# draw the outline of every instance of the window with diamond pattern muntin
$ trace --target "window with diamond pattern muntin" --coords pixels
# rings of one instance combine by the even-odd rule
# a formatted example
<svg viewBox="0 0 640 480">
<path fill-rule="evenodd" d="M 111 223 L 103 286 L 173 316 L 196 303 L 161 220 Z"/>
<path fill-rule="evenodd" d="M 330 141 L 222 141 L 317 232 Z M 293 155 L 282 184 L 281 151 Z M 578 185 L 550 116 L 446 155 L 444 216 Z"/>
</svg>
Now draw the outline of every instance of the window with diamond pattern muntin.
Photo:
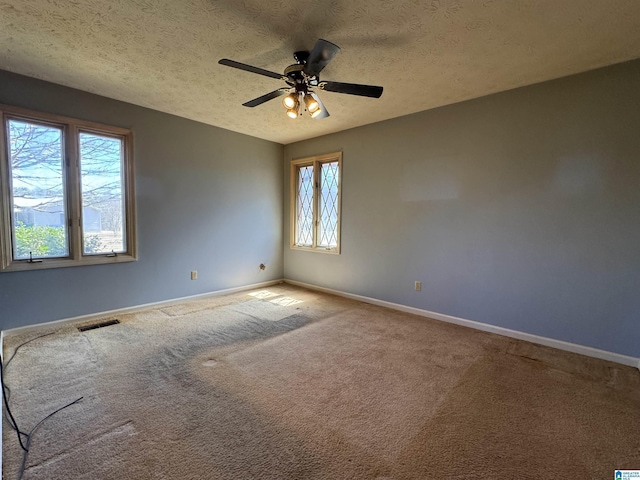
<svg viewBox="0 0 640 480">
<path fill-rule="evenodd" d="M 291 163 L 291 248 L 338 254 L 340 252 L 340 198 L 342 153 L 331 154 L 294 160 Z"/>
</svg>

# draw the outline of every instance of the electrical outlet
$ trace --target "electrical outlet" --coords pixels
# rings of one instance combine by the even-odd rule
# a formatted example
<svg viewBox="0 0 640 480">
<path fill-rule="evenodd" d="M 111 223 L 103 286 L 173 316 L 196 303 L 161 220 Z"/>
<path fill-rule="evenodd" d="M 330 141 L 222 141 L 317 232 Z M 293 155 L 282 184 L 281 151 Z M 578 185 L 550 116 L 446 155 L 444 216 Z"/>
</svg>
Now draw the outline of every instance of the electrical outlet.
<svg viewBox="0 0 640 480">
<path fill-rule="evenodd" d="M 422 289 L 422 282 L 420 281 L 415 281 L 414 285 L 415 291 L 421 291 Z"/>
<path fill-rule="evenodd" d="M 191 271 L 191 280 L 197 280 L 198 276 L 198 275 L 197 271 Z"/>
</svg>

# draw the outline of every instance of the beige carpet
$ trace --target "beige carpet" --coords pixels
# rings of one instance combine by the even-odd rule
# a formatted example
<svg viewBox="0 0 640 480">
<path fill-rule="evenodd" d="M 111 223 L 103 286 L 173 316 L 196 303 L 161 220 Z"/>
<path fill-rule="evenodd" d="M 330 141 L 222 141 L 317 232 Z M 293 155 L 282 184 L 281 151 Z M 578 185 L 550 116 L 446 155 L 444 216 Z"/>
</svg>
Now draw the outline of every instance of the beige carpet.
<svg viewBox="0 0 640 480">
<path fill-rule="evenodd" d="M 27 430 L 48 413 L 82 395 L 84 400 L 52 417 L 35 433 L 24 479 L 418 479 L 612 479 L 614 469 L 640 469 L 640 373 L 635 369 L 286 285 L 266 289 L 191 302 L 118 317 L 122 324 L 81 333 L 70 326 L 23 346 L 9 366 L 5 377 L 12 390 L 11 404 L 20 426 Z M 22 456 L 15 437 L 5 421 L 3 442 L 4 480 L 17 478 Z M 20 344 L 36 334 L 6 338 L 5 359 Z"/>
</svg>

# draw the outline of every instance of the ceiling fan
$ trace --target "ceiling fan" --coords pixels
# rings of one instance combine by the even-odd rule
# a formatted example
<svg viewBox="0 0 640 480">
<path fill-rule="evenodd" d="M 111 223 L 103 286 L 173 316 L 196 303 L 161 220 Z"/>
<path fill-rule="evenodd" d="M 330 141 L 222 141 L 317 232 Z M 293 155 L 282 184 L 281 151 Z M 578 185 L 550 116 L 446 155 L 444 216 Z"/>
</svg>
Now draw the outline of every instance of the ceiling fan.
<svg viewBox="0 0 640 480">
<path fill-rule="evenodd" d="M 297 118 L 300 114 L 300 108 L 303 104 L 311 116 L 316 119 L 327 118 L 329 114 L 314 89 L 346 94 L 377 98 L 382 95 L 383 87 L 377 86 L 328 81 L 320 81 L 319 74 L 340 50 L 338 46 L 324 39 L 319 39 L 311 51 L 298 51 L 293 54 L 296 63 L 287 67 L 281 74 L 228 59 L 219 60 L 219 64 L 285 81 L 288 86 L 283 87 L 244 103 L 243 106 L 250 107 L 255 107 L 275 98 L 285 95 L 283 103 L 290 118 Z"/>
</svg>

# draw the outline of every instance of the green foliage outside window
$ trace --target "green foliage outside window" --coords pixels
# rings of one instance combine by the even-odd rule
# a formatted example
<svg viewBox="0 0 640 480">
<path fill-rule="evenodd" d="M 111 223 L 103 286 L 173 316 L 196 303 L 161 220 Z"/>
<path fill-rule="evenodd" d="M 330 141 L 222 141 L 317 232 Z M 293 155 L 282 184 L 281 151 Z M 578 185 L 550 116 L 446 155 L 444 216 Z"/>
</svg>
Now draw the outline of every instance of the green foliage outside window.
<svg viewBox="0 0 640 480">
<path fill-rule="evenodd" d="M 65 227 L 37 226 L 28 226 L 19 221 L 15 228 L 15 258 L 29 258 L 30 254 L 35 258 L 40 257 L 63 257 L 67 256 L 67 245 Z M 85 241 L 85 247 L 86 253 L 92 253 L 100 251 L 102 247 L 100 240 L 95 236 L 90 236 Z"/>
</svg>

